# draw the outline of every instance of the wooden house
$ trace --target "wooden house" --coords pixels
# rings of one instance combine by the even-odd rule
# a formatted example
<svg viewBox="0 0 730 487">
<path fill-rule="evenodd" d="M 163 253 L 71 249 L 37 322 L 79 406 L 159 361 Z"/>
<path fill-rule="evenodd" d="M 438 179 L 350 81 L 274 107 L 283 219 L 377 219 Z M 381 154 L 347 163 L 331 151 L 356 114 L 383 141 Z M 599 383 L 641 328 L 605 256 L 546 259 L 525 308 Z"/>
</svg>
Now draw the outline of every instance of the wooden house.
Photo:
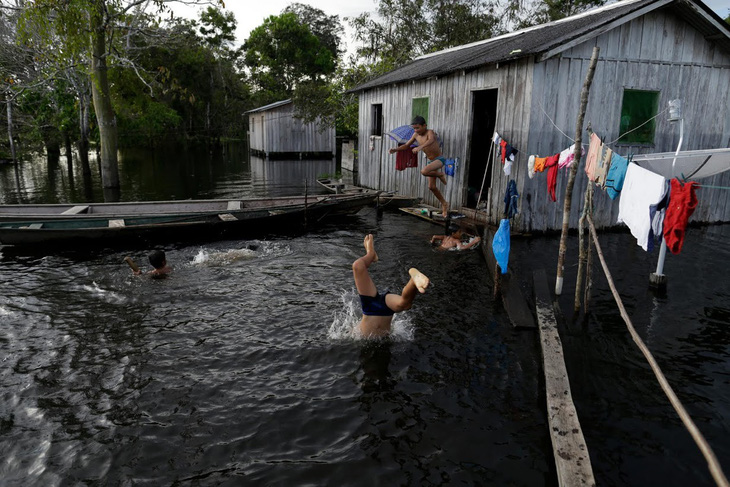
<svg viewBox="0 0 730 487">
<path fill-rule="evenodd" d="M 351 90 L 359 94 L 359 184 L 424 197 L 429 204 L 438 203 L 428 190 L 426 178 L 417 171 L 427 162 L 421 159 L 418 169 L 395 170 L 395 156 L 387 152 L 397 144 L 384 134 L 396 127 L 409 123 L 413 116 L 422 115 L 442 139 L 444 156 L 459 159 L 455 176 L 442 191 L 453 207 L 474 207 L 484 180 L 482 202 L 487 199 L 490 221 L 497 223 L 502 216 L 504 192 L 510 178 L 517 182 L 520 211 L 512 226 L 523 231 L 547 231 L 561 228 L 564 193 L 569 173 L 560 169 L 557 184 L 558 202 L 550 201 L 546 187 L 547 172 L 528 178 L 527 163 L 529 155 L 550 156 L 570 146 L 575 135 L 580 93 L 594 45 L 601 48 L 584 121 L 620 155 L 675 151 L 680 137 L 678 123 L 668 121 L 668 101 L 682 99 L 684 123 L 683 150 L 730 147 L 730 26 L 699 0 L 625 0 L 566 18 L 466 45 L 428 54 Z M 693 218 L 705 221 L 730 221 L 730 192 L 702 190 L 699 206 Z M 505 175 L 499 159 L 487 166 L 495 130 L 519 151 L 509 176 Z M 617 224 L 618 202 L 599 190 L 594 199 L 596 224 L 603 227 Z M 571 227 L 576 227 L 587 178 L 581 166 L 574 188 Z M 701 181 L 707 185 L 730 186 L 730 172 Z M 642 129 L 623 135 L 647 120 Z M 589 137 L 584 131 L 583 140 L 586 145 Z"/>
<path fill-rule="evenodd" d="M 248 111 L 249 135 L 249 146 L 252 153 L 260 157 L 276 159 L 316 159 L 331 158 L 335 156 L 335 130 L 333 125 L 324 126 L 318 122 L 306 123 L 300 119 L 295 117 L 295 108 L 292 100 L 288 99 Z"/>
</svg>

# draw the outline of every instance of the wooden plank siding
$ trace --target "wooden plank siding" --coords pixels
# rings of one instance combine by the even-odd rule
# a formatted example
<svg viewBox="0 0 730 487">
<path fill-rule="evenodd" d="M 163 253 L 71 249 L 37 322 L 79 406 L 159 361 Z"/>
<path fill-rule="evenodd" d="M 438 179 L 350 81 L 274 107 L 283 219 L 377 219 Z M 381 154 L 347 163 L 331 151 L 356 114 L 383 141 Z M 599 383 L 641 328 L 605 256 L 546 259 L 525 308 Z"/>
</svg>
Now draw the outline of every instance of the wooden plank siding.
<svg viewBox="0 0 730 487">
<path fill-rule="evenodd" d="M 681 98 L 684 121 L 683 150 L 730 147 L 730 53 L 716 45 L 666 6 L 640 16 L 543 61 L 535 61 L 539 56 L 484 66 L 474 70 L 366 90 L 360 94 L 360 166 L 359 183 L 366 187 L 397 191 L 401 194 L 424 197 L 426 203 L 438 206 L 419 170 L 427 163 L 422 158 L 418 168 L 395 171 L 395 155 L 388 154 L 388 149 L 397 145 L 387 137 L 369 140 L 371 104 L 382 103 L 384 132 L 410 122 L 412 98 L 429 97 L 429 126 L 443 138 L 443 155 L 461 159 L 457 175 L 443 191 L 452 208 L 466 203 L 466 188 L 471 144 L 489 141 L 472 141 L 472 97 L 475 90 L 498 88 L 496 130 L 519 151 L 510 176 L 505 176 L 498 158 L 492 172 L 490 202 L 491 208 L 490 221 L 497 224 L 501 217 L 504 191 L 510 178 L 518 184 L 520 212 L 512 225 L 517 231 L 547 231 L 560 229 L 562 222 L 563 194 L 569 172 L 560 169 L 557 184 L 558 202 L 549 201 L 546 184 L 547 173 L 539 173 L 529 180 L 526 165 L 529 155 L 550 156 L 568 147 L 574 136 L 580 93 L 593 47 L 597 45 L 601 50 L 590 94 L 585 121 L 620 155 L 675 151 L 679 140 L 679 123 L 667 121 L 668 100 Z M 654 144 L 650 146 L 618 144 L 623 89 L 650 90 L 660 92 Z M 727 191 L 700 190 L 700 203 L 691 220 L 709 222 L 730 221 L 730 205 Z M 596 191 L 594 221 L 597 227 L 615 226 L 618 214 L 618 200 L 611 200 L 604 191 Z M 581 164 L 575 184 L 570 219 L 571 227 L 577 226 L 587 180 Z M 706 185 L 730 186 L 730 171 L 702 181 Z M 587 150 L 588 136 L 584 132 L 583 141 Z"/>
<path fill-rule="evenodd" d="M 334 127 L 328 127 L 322 131 L 320 123 L 305 123 L 301 120 L 294 117 L 294 104 L 288 104 L 249 114 L 250 150 L 262 152 L 268 155 L 272 153 L 322 153 L 329 152 L 335 155 L 335 132 Z"/>
</svg>

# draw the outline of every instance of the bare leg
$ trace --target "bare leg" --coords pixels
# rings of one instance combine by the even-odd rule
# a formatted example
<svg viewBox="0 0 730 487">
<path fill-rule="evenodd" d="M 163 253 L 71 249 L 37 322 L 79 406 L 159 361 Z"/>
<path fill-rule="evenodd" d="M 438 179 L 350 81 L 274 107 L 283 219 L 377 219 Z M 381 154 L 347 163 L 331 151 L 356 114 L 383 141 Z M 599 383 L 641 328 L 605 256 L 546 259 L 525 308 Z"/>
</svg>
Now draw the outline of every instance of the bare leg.
<svg viewBox="0 0 730 487">
<path fill-rule="evenodd" d="M 364 245 L 367 253 L 362 257 L 356 260 L 352 265 L 354 281 L 359 294 L 369 296 L 375 296 L 377 293 L 377 288 L 369 274 L 368 268 L 373 262 L 377 261 L 378 258 L 374 248 L 373 237 L 370 233 L 364 240 Z"/>
<path fill-rule="evenodd" d="M 440 202 L 442 206 L 442 214 L 444 218 L 448 216 L 449 206 L 447 202 L 440 191 L 436 185 L 435 177 L 430 176 L 428 179 L 428 185 L 430 190 L 434 195 Z"/>
<path fill-rule="evenodd" d="M 424 167 L 421 172 L 422 175 L 429 177 L 439 178 L 440 181 L 445 185 L 447 184 L 447 180 L 445 174 L 441 170 L 444 166 L 443 162 L 439 160 L 435 160 Z"/>
<path fill-rule="evenodd" d="M 425 292 L 430 283 L 429 278 L 416 269 L 412 267 L 409 271 L 410 277 L 409 281 L 403 289 L 401 295 L 391 294 L 387 294 L 385 298 L 387 306 L 394 311 L 398 312 L 410 309 L 417 294 Z"/>
</svg>

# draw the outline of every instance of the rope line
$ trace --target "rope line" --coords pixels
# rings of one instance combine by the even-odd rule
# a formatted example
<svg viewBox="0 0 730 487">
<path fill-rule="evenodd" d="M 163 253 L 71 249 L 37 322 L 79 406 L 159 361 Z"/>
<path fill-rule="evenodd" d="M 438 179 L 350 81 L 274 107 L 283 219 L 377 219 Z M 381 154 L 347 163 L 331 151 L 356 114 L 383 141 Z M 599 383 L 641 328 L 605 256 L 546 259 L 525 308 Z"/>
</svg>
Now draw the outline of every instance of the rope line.
<svg viewBox="0 0 730 487">
<path fill-rule="evenodd" d="M 730 486 L 713 451 L 678 398 L 649 350 L 636 331 L 628 315 L 613 281 L 601 249 L 594 224 L 590 215 L 586 215 L 595 247 L 612 293 L 631 336 L 648 362 L 660 385 L 672 405 L 708 463 L 708 468 L 717 485 L 721 487 L 730 487 Z"/>
<path fill-rule="evenodd" d="M 633 129 L 626 132 L 622 134 L 616 139 L 606 144 L 608 145 L 612 145 L 626 135 L 636 130 L 637 130 L 651 121 L 655 119 L 669 110 L 669 108 L 667 108 L 661 112 L 658 113 L 653 117 L 647 120 L 643 123 Z"/>
<path fill-rule="evenodd" d="M 548 119 L 555 128 L 563 135 L 567 138 L 574 143 L 576 139 L 574 139 L 569 136 L 558 127 L 552 119 L 547 113 L 544 108 L 541 102 L 538 99 L 538 103 L 540 106 L 540 108 L 543 113 Z"/>
</svg>

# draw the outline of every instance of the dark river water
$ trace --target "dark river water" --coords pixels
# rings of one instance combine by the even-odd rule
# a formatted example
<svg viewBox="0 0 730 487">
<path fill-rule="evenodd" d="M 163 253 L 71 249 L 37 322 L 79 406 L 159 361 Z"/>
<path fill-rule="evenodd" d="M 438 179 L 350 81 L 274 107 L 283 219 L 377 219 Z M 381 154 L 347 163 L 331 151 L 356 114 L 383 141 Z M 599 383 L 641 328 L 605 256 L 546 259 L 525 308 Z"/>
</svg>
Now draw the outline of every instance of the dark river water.
<svg viewBox="0 0 730 487">
<path fill-rule="evenodd" d="M 325 223 L 308 231 L 251 241 L 231 240 L 199 245 L 172 243 L 164 248 L 175 272 L 163 280 L 134 277 L 121 259 L 127 254 L 144 263 L 140 250 L 27 254 L 3 248 L 0 257 L 0 485 L 475 485 L 522 486 L 557 485 L 547 425 L 538 332 L 513 329 L 500 304 L 492 299 L 491 281 L 479 251 L 437 253 L 427 242 L 440 228 L 403 214 L 367 208 L 350 218 Z M 713 485 L 705 463 L 625 329 L 602 274 L 595 272 L 594 298 L 589 316 L 571 316 L 574 267 L 568 266 L 562 307 L 567 321 L 561 332 L 572 389 L 598 485 Z M 730 333 L 729 226 L 691 229 L 681 256 L 667 257 L 668 293 L 657 299 L 646 288 L 656 257 L 641 250 L 627 233 L 607 233 L 600 238 L 633 322 L 726 470 L 730 470 Z M 121 165 L 123 200 L 294 194 L 303 192 L 304 181 L 335 170 L 333 161 L 256 161 L 230 148 L 225 153 L 180 155 L 124 154 Z M 407 312 L 397 315 L 390 339 L 364 340 L 352 330 L 360 316 L 350 264 L 363 253 L 362 238 L 373 232 L 380 259 L 370 270 L 378 287 L 399 291 L 406 282 L 408 267 L 415 266 L 431 278 L 432 286 Z M 72 189 L 64 161 L 50 170 L 44 162 L 0 169 L 0 188 L 3 201 L 89 201 L 82 174 L 74 174 Z M 512 261 L 525 285 L 534 268 L 543 267 L 554 277 L 558 243 L 554 236 L 513 241 Z M 95 174 L 89 189 L 93 200 L 103 200 Z"/>
</svg>

